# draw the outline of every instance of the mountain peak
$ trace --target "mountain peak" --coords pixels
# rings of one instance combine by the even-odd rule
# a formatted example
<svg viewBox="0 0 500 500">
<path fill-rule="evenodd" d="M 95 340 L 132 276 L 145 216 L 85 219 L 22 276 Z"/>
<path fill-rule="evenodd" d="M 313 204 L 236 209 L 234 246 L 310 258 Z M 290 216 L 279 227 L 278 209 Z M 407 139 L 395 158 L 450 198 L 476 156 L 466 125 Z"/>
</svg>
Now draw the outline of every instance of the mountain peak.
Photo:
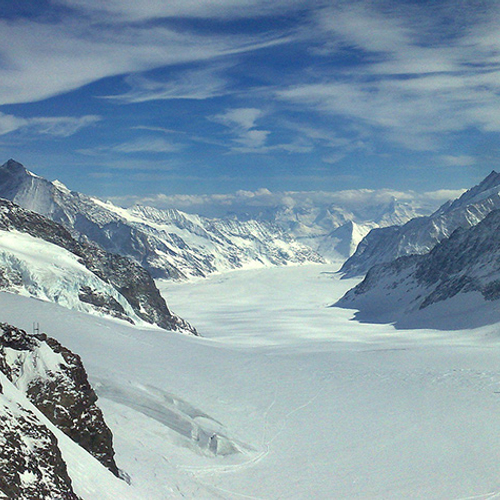
<svg viewBox="0 0 500 500">
<path fill-rule="evenodd" d="M 500 184 L 500 174 L 498 173 L 494 170 L 492 170 L 490 174 L 478 185 L 478 187 L 480 186 L 484 189 L 488 189 L 495 186 Z"/>
<path fill-rule="evenodd" d="M 489 196 L 492 189 L 496 189 L 500 191 L 500 174 L 493 169 L 490 174 L 477 185 L 465 192 L 461 197 L 456 200 L 449 206 L 449 210 L 453 210 L 460 206 L 464 206 L 483 198 Z"/>
<path fill-rule="evenodd" d="M 7 175 L 10 177 L 24 177 L 22 176 L 38 177 L 31 172 L 23 165 L 17 161 L 11 158 L 5 163 L 0 167 L 0 172 L 1 170 L 3 176 Z"/>
<path fill-rule="evenodd" d="M 1 168 L 3 169 L 16 170 L 26 170 L 24 166 L 22 164 L 11 158 L 7 162 L 3 164 Z"/>
</svg>

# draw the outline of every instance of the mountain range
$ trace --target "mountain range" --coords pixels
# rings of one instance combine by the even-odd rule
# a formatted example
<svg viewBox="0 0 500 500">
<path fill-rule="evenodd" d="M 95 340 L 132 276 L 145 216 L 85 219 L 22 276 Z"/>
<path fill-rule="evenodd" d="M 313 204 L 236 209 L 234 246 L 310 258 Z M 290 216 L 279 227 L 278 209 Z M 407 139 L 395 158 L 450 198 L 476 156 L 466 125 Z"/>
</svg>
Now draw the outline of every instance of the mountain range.
<svg viewBox="0 0 500 500">
<path fill-rule="evenodd" d="M 298 242 L 276 225 L 269 222 L 252 220 L 242 221 L 209 218 L 184 213 L 177 210 L 161 210 L 150 207 L 135 206 L 129 209 L 124 209 L 107 202 L 70 190 L 58 181 L 51 182 L 30 172 L 19 163 L 10 159 L 0 169 L 0 197 L 45 216 L 67 228 L 75 238 L 81 241 L 90 241 L 109 252 L 126 256 L 147 269 L 154 278 L 181 279 L 206 276 L 212 272 L 248 267 L 307 263 L 324 263 L 325 259 L 310 248 Z"/>
<path fill-rule="evenodd" d="M 467 229 L 459 228 L 439 243 L 427 254 L 404 256 L 390 262 L 373 266 L 361 283 L 346 293 L 336 306 L 358 310 L 357 319 L 370 322 L 395 323 L 400 327 L 471 328 L 500 321 L 500 312 L 495 304 L 500 298 L 500 210 L 493 210 L 477 224 Z M 482 198 L 481 206 L 494 205 L 489 196 Z M 461 203 L 452 203 L 451 207 L 458 207 Z M 470 205 L 468 211 L 472 213 Z"/>
<path fill-rule="evenodd" d="M 343 264 L 341 271 L 347 277 L 364 275 L 374 265 L 389 262 L 401 256 L 415 254 L 424 254 L 428 252 L 438 243 L 449 236 L 458 228 L 467 229 L 477 224 L 492 211 L 500 208 L 500 174 L 493 170 L 481 183 L 465 192 L 459 199 L 447 202 L 431 215 L 427 216 L 414 218 L 405 224 L 373 229 L 367 235 L 359 244 L 354 254 Z"/>
</svg>

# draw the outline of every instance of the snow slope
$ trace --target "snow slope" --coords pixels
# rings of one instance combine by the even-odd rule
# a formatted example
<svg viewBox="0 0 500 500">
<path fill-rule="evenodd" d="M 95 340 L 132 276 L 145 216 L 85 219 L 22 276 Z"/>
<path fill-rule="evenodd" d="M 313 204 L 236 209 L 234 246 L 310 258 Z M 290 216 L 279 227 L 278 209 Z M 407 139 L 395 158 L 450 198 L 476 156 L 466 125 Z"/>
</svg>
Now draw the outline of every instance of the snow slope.
<svg viewBox="0 0 500 500">
<path fill-rule="evenodd" d="M 500 442 L 498 339 L 497 326 L 467 331 L 398 331 L 391 325 L 365 325 L 352 321 L 353 311 L 326 307 L 358 281 L 337 279 L 336 266 L 305 266 L 237 271 L 187 283 L 160 283 L 178 311 L 194 320 L 205 338 L 181 336 L 155 329 L 144 330 L 20 296 L 0 293 L 1 319 L 29 328 L 34 319 L 47 331 L 82 356 L 114 435 L 118 466 L 131 475 L 132 487 L 145 492 L 146 498 L 361 499 L 416 498 L 426 499 L 493 498 L 499 494 L 498 453 Z"/>
</svg>

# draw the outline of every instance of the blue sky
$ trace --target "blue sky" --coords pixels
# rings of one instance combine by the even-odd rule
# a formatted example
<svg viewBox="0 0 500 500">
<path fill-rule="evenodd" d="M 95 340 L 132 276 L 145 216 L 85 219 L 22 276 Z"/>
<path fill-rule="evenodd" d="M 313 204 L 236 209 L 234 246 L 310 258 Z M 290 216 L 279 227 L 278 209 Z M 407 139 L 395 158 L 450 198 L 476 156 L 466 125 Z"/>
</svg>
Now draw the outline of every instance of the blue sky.
<svg viewBox="0 0 500 500">
<path fill-rule="evenodd" d="M 158 195 L 199 194 L 270 191 L 334 191 L 358 188 L 426 191 L 473 186 L 493 169 L 499 169 L 500 97 L 500 2 L 473 0 L 433 1 L 169 0 L 29 0 L 22 2 L 0 1 L 0 150 L 5 161 L 11 156 L 48 179 L 58 179 L 77 191 L 125 200 Z"/>
</svg>

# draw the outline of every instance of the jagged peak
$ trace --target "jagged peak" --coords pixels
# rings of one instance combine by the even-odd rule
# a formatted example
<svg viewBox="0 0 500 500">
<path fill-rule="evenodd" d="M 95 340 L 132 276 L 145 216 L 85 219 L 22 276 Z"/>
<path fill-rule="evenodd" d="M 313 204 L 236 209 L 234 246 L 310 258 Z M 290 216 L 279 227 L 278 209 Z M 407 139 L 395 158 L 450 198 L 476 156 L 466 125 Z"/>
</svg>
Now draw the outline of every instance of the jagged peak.
<svg viewBox="0 0 500 500">
<path fill-rule="evenodd" d="M 439 215 L 456 209 L 482 200 L 492 195 L 496 192 L 500 192 L 500 174 L 493 169 L 480 183 L 466 191 L 457 199 L 452 202 L 448 202 L 444 204 L 436 211 L 434 215 Z"/>
<path fill-rule="evenodd" d="M 40 178 L 40 177 L 27 169 L 24 165 L 17 161 L 11 158 L 5 163 L 0 167 L 1 170 L 8 171 L 9 173 L 13 173 L 21 175 L 26 175 L 32 177 Z"/>
</svg>

